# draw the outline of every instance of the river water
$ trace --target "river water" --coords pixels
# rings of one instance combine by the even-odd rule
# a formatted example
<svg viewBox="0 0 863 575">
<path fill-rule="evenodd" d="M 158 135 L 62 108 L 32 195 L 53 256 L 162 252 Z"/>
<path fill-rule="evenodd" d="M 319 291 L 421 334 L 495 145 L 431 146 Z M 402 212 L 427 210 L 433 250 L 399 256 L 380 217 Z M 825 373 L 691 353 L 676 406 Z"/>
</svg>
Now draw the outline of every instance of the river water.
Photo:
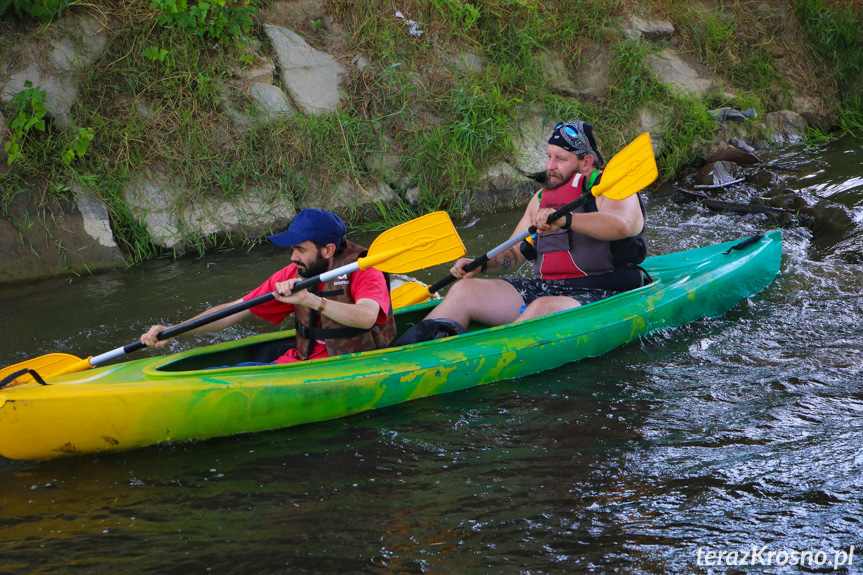
<svg viewBox="0 0 863 575">
<path fill-rule="evenodd" d="M 546 373 L 299 428 L 101 456 L 38 462 L 0 461 L 0 573 L 521 573 L 823 573 L 863 573 L 863 401 L 860 351 L 863 346 L 863 141 L 847 139 L 811 148 L 790 148 L 768 159 L 788 187 L 823 207 L 824 217 L 814 229 L 786 228 L 782 272 L 774 283 L 724 316 L 657 333 L 607 354 Z M 0 366 L 59 351 L 86 357 L 131 342 L 153 322 L 176 322 L 217 303 L 239 297 L 288 260 L 286 254 L 268 245 L 191 259 L 155 262 L 109 274 L 0 290 Z M 648 190 L 652 252 L 667 253 L 747 236 L 773 226 L 765 216 L 714 214 L 694 204 L 677 204 L 672 185 Z M 456 222 L 470 253 L 478 254 L 506 239 L 520 214 L 509 212 Z M 221 334 L 181 338 L 172 351 L 270 329 L 255 324 Z M 441 267 L 415 276 L 429 283 L 446 272 Z"/>
</svg>

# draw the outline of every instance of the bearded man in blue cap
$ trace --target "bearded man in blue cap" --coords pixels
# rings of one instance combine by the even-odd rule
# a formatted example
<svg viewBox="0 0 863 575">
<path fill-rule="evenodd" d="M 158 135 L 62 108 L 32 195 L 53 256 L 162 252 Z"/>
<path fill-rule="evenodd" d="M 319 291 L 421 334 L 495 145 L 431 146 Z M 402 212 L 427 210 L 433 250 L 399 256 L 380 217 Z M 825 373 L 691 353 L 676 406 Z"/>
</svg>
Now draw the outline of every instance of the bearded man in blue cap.
<svg viewBox="0 0 863 575">
<path fill-rule="evenodd" d="M 306 209 L 299 212 L 286 231 L 270 236 L 269 240 L 279 246 L 292 248 L 291 264 L 275 273 L 264 283 L 241 299 L 216 306 L 190 319 L 195 319 L 273 291 L 279 292 L 274 299 L 188 332 L 195 333 L 220 330 L 254 315 L 277 325 L 290 314 L 294 314 L 297 326 L 296 346 L 273 361 L 278 364 L 328 357 L 386 347 L 395 336 L 396 329 L 390 301 L 388 283 L 383 273 L 373 268 L 355 271 L 309 289 L 293 292 L 294 285 L 303 280 L 355 262 L 366 253 L 367 249 L 345 239 L 346 226 L 338 216 L 325 210 Z M 140 338 L 147 346 L 160 347 L 171 340 L 158 341 L 157 336 L 167 327 L 155 325 Z"/>
</svg>

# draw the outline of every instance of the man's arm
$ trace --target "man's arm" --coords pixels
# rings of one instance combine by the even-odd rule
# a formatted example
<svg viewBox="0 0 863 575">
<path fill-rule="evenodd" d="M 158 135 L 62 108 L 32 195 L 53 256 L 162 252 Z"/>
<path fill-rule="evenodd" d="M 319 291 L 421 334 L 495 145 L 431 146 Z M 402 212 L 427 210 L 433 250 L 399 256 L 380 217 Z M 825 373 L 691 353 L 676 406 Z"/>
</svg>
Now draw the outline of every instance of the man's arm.
<svg viewBox="0 0 863 575">
<path fill-rule="evenodd" d="M 502 273 L 510 273 L 515 271 L 527 260 L 521 252 L 519 243 L 492 258 L 487 264 L 487 270 Z M 532 224 L 539 206 L 538 191 L 530 200 L 522 217 L 510 237 L 511 238 L 528 229 Z M 456 278 L 472 277 L 481 272 L 479 268 L 465 274 L 462 268 L 472 260 L 468 258 L 460 258 L 449 272 Z"/>
<path fill-rule="evenodd" d="M 604 196 L 597 199 L 597 212 L 579 213 L 572 214 L 572 221 L 570 229 L 599 240 L 613 241 L 635 236 L 643 230 L 644 221 L 637 195 L 633 195 L 621 200 L 614 200 Z M 546 218 L 555 210 L 549 209 L 537 210 L 534 222 L 540 233 L 547 233 L 560 229 L 565 222 L 565 216 L 550 224 L 545 223 Z"/>
<path fill-rule="evenodd" d="M 250 310 L 244 310 L 213 322 L 190 330 L 186 333 L 190 334 L 197 333 L 203 333 L 220 330 L 235 324 L 253 315 Z M 154 325 L 146 333 L 141 336 L 140 341 L 149 347 L 154 347 L 158 348 L 163 346 L 170 342 L 170 338 L 162 341 L 158 340 L 157 335 L 169 328 L 161 325 Z M 243 299 L 238 300 L 218 305 L 211 308 L 187 320 L 182 323 L 187 323 L 194 320 L 219 311 L 228 307 L 242 303 Z"/>
<path fill-rule="evenodd" d="M 301 305 L 317 311 L 323 315 L 344 326 L 368 329 L 374 327 L 381 309 L 380 304 L 372 299 L 362 298 L 354 303 L 341 302 L 323 298 L 304 289 L 292 294 L 292 287 L 303 278 L 293 278 L 286 281 L 277 283 L 275 287 L 279 294 L 275 298 L 281 302 L 295 305 Z"/>
</svg>

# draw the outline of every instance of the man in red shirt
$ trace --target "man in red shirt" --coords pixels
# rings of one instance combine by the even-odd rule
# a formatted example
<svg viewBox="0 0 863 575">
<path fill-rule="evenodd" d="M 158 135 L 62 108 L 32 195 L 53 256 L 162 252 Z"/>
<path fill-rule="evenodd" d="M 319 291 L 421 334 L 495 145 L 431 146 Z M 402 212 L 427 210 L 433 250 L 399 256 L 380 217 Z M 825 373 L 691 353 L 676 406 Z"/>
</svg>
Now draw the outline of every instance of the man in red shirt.
<svg viewBox="0 0 863 575">
<path fill-rule="evenodd" d="M 274 299 L 192 330 L 186 333 L 217 331 L 254 315 L 277 325 L 293 312 L 297 325 L 296 345 L 273 363 L 288 363 L 386 347 L 395 335 L 396 329 L 391 307 L 387 280 L 382 272 L 373 268 L 355 271 L 309 289 L 293 293 L 293 286 L 300 281 L 355 262 L 366 253 L 366 249 L 345 239 L 346 228 L 339 216 L 325 210 L 307 209 L 299 212 L 286 231 L 269 237 L 270 241 L 279 246 L 292 248 L 291 264 L 277 272 L 257 288 L 241 299 L 216 306 L 190 319 L 195 319 L 273 291 L 279 292 Z M 171 340 L 158 341 L 157 336 L 167 327 L 156 325 L 140 337 L 143 344 L 153 347 L 161 347 Z"/>
</svg>

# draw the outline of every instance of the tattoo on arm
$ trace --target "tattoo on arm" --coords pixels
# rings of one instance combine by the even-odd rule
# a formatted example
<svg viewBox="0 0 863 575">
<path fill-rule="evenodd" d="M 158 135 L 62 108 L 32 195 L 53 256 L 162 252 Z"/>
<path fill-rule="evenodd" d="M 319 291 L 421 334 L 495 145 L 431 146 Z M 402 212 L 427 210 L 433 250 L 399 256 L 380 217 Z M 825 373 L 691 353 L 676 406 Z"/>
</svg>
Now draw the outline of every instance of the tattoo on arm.
<svg viewBox="0 0 863 575">
<path fill-rule="evenodd" d="M 515 248 L 513 247 L 497 255 L 493 261 L 489 262 L 489 267 L 506 272 L 518 267 L 519 265 L 518 255 Z"/>
</svg>

